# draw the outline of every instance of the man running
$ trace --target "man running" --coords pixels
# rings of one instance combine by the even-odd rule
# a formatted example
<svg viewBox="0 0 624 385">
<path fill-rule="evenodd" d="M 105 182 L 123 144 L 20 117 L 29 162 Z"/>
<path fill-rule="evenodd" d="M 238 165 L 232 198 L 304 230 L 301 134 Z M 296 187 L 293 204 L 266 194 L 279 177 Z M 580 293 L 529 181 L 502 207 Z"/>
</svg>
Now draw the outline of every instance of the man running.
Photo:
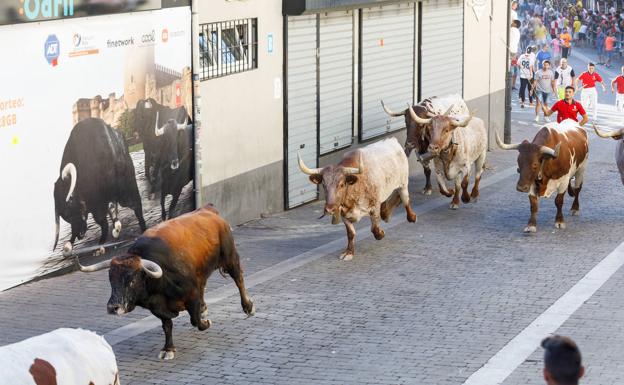
<svg viewBox="0 0 624 385">
<path fill-rule="evenodd" d="M 551 116 L 556 110 L 557 114 L 557 121 L 558 123 L 566 119 L 571 119 L 578 122 L 577 114 L 581 114 L 582 120 L 578 123 L 582 126 L 589 120 L 586 112 L 581 103 L 575 100 L 574 99 L 574 88 L 568 85 L 565 89 L 565 99 L 557 101 L 550 109 L 543 105 L 542 108 L 545 116 Z"/>
<path fill-rule="evenodd" d="M 621 74 L 611 81 L 611 89 L 612 93 L 616 92 L 614 86 L 617 86 L 617 90 L 616 94 L 615 105 L 618 112 L 622 113 L 624 110 L 624 66 L 621 67 Z M 620 124 L 624 124 L 624 117 L 620 122 Z"/>
<path fill-rule="evenodd" d="M 520 84 L 519 95 L 521 102 L 520 107 L 524 109 L 525 97 L 525 93 L 528 87 L 529 89 L 529 101 L 532 106 L 533 102 L 533 98 L 531 86 L 528 82 L 533 78 L 534 60 L 531 55 L 532 49 L 531 47 L 528 47 L 525 53 L 521 55 L 518 59 L 518 65 L 520 72 Z"/>
<path fill-rule="evenodd" d="M 535 121 L 539 123 L 539 114 L 540 96 L 543 105 L 547 105 L 549 96 L 551 91 L 556 95 L 555 80 L 555 76 L 553 72 L 550 68 L 550 60 L 543 60 L 542 69 L 535 72 L 535 95 L 536 99 L 535 114 Z M 550 121 L 546 115 L 545 120 Z"/>
<path fill-rule="evenodd" d="M 590 62 L 588 65 L 588 71 L 583 72 L 576 80 L 575 85 L 577 90 L 578 88 L 579 79 L 582 83 L 581 102 L 585 109 L 589 110 L 591 106 L 593 114 L 593 120 L 597 121 L 597 100 L 596 81 L 602 85 L 603 91 L 607 91 L 602 78 L 595 70 L 595 64 Z"/>
<path fill-rule="evenodd" d="M 575 73 L 572 67 L 568 65 L 567 59 L 561 59 L 561 65 L 555 69 L 555 77 L 557 88 L 557 96 L 558 100 L 564 99 L 565 95 L 565 88 L 569 86 L 574 86 L 575 82 Z"/>
</svg>

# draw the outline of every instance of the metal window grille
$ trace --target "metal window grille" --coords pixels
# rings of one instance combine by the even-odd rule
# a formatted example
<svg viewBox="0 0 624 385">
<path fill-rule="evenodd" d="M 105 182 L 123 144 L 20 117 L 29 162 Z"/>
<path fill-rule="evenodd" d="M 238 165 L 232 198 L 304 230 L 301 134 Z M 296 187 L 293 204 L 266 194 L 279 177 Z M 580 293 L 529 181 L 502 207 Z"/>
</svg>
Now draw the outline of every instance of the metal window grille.
<svg viewBox="0 0 624 385">
<path fill-rule="evenodd" d="M 258 39 L 257 18 L 251 18 L 203 24 L 200 25 L 199 45 L 200 49 L 200 68 L 201 80 L 216 78 L 257 68 L 258 64 Z"/>
</svg>

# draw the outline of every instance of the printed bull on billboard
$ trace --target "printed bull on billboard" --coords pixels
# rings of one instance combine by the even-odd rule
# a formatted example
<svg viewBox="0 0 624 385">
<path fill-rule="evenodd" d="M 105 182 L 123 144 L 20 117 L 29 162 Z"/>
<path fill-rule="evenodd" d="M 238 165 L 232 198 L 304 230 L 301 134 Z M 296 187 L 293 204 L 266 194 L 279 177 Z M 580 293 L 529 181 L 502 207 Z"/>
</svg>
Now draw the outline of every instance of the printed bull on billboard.
<svg viewBox="0 0 624 385">
<path fill-rule="evenodd" d="M 7 178 L 0 222 L 0 242 L 6 250 L 0 257 L 0 291 L 73 263 L 72 253 L 80 255 L 98 253 L 108 246 L 133 240 L 149 227 L 193 209 L 193 130 L 189 90 L 191 81 L 189 7 L 181 7 L 131 15 L 123 14 L 114 17 L 116 28 L 110 28 L 110 18 L 72 19 L 71 23 L 56 21 L 0 29 L 0 50 L 12 53 L 12 59 L 4 62 L 0 78 L 0 116 L 11 124 L 0 125 L 0 170 Z M 163 30 L 176 31 L 164 41 L 160 38 Z M 35 11 L 34 2 L 26 2 L 30 11 Z"/>
</svg>

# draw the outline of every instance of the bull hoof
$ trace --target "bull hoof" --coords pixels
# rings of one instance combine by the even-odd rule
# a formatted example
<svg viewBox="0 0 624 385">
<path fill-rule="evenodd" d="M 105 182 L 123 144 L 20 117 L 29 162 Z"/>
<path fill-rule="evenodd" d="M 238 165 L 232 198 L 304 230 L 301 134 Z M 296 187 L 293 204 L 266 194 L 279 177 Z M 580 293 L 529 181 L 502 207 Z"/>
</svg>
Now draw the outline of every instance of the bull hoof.
<svg viewBox="0 0 624 385">
<path fill-rule="evenodd" d="M 115 221 L 113 230 L 112 231 L 112 235 L 116 240 L 119 236 L 122 228 L 122 225 L 120 221 L 118 220 L 116 221 Z"/>
<path fill-rule="evenodd" d="M 249 310 L 245 310 L 245 312 L 248 316 L 249 317 L 254 316 L 256 312 L 255 304 L 250 300 L 251 305 L 251 309 Z"/>
<path fill-rule="evenodd" d="M 536 233 L 537 229 L 538 228 L 534 225 L 528 225 L 524 230 L 525 233 Z"/>
<path fill-rule="evenodd" d="M 415 223 L 417 221 L 417 217 L 416 213 L 411 212 L 413 213 L 407 213 L 407 221 L 413 223 Z"/>
<path fill-rule="evenodd" d="M 560 229 L 565 229 L 566 227 L 566 226 L 565 222 L 556 222 L 555 224 L 555 228 Z"/>
<path fill-rule="evenodd" d="M 578 216 L 579 214 L 579 210 L 571 210 L 570 213 L 570 215 L 574 216 Z"/>
<path fill-rule="evenodd" d="M 376 240 L 380 240 L 384 238 L 385 237 L 385 233 L 383 229 L 380 229 L 376 231 L 373 231 L 373 234 Z"/>
<path fill-rule="evenodd" d="M 469 203 L 471 201 L 471 197 L 468 195 L 462 195 L 461 199 L 463 203 Z"/>
<path fill-rule="evenodd" d="M 211 327 L 212 323 L 210 319 L 200 319 L 199 325 L 198 326 L 198 330 L 202 331 L 207 329 Z"/>
<path fill-rule="evenodd" d="M 159 354 L 159 359 L 164 360 L 170 360 L 174 359 L 175 355 L 175 351 L 168 351 L 162 350 Z"/>
<path fill-rule="evenodd" d="M 452 210 L 457 210 L 459 208 L 459 204 L 453 203 L 452 203 L 449 208 Z"/>
<path fill-rule="evenodd" d="M 73 250 L 73 246 L 69 241 L 64 244 L 63 249 L 62 251 L 64 256 L 70 256 Z"/>
<path fill-rule="evenodd" d="M 428 188 L 426 188 L 422 190 L 422 194 L 427 196 L 432 194 L 432 188 L 430 187 Z"/>
<path fill-rule="evenodd" d="M 352 252 L 346 251 L 340 255 L 340 260 L 346 261 L 350 261 L 352 260 L 354 256 Z"/>
</svg>

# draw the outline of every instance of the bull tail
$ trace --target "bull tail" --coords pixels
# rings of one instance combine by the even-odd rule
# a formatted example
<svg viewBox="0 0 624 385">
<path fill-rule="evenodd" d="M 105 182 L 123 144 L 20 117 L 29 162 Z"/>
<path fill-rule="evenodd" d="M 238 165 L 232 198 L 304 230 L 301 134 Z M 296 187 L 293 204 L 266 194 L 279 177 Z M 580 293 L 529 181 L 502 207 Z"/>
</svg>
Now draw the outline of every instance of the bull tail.
<svg viewBox="0 0 624 385">
<path fill-rule="evenodd" d="M 218 266 L 219 273 L 226 278 L 226 274 L 231 276 L 241 271 L 240 262 L 240 257 L 235 247 L 232 232 L 227 224 L 223 229 L 221 235 L 221 249 Z"/>
</svg>

